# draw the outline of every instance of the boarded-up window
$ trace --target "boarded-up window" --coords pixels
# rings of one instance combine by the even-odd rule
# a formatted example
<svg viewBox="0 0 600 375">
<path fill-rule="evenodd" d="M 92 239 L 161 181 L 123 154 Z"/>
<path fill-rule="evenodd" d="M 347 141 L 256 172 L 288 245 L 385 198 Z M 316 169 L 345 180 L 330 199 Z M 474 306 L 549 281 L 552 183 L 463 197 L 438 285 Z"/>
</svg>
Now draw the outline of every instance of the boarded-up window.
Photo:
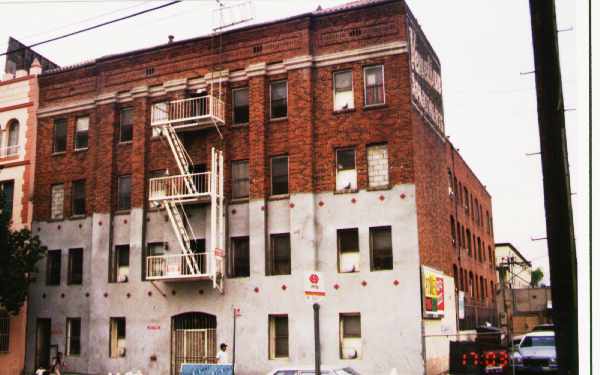
<svg viewBox="0 0 600 375">
<path fill-rule="evenodd" d="M 369 183 L 369 188 L 387 187 L 389 183 L 388 166 L 388 154 L 387 145 L 384 144 L 380 145 L 374 145 L 367 148 L 368 171 Z"/>
<path fill-rule="evenodd" d="M 51 186 L 51 219 L 56 220 L 62 219 L 64 214 L 64 184 L 56 184 Z"/>
</svg>

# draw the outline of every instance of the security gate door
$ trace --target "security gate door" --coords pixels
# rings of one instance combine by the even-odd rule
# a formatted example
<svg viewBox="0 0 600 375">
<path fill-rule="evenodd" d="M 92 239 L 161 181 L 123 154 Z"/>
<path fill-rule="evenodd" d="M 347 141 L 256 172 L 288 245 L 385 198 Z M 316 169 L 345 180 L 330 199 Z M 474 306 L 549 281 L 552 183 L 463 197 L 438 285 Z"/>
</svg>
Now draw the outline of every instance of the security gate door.
<svg viewBox="0 0 600 375">
<path fill-rule="evenodd" d="M 179 375 L 181 364 L 186 363 L 215 363 L 216 359 L 216 317 L 208 314 L 194 312 L 179 315 L 172 318 L 172 322 L 171 335 L 172 339 L 171 356 L 171 375 Z"/>
</svg>

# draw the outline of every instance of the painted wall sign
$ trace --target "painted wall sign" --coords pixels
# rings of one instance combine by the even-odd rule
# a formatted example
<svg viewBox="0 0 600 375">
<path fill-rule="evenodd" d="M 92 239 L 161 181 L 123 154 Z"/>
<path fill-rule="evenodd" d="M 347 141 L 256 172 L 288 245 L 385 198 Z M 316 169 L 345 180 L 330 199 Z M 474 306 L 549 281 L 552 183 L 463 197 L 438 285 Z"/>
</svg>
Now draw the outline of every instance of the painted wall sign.
<svg viewBox="0 0 600 375">
<path fill-rule="evenodd" d="M 445 309 L 444 302 L 444 282 L 443 273 L 426 267 L 422 267 L 423 307 L 423 312 L 424 318 L 432 318 L 434 319 L 443 317 Z"/>
<path fill-rule="evenodd" d="M 147 326 L 147 330 L 160 330 L 160 325 L 158 324 L 148 324 Z"/>
<path fill-rule="evenodd" d="M 307 272 L 305 275 L 305 284 L 304 293 L 306 300 L 310 303 L 315 303 L 325 298 L 326 293 L 323 289 L 323 285 L 322 275 L 318 272 Z"/>
<path fill-rule="evenodd" d="M 407 27 L 410 68 L 411 96 L 413 104 L 422 115 L 426 121 L 432 125 L 442 134 L 444 134 L 444 126 L 441 69 L 441 65 L 436 55 L 416 21 L 409 12 L 407 14 Z"/>
</svg>

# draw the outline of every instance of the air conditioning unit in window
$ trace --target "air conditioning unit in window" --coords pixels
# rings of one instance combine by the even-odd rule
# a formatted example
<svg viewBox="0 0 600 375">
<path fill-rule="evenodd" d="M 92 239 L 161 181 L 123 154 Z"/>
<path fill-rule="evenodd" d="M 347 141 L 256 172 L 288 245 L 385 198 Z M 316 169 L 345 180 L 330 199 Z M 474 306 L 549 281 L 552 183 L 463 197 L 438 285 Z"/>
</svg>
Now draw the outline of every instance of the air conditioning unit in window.
<svg viewBox="0 0 600 375">
<path fill-rule="evenodd" d="M 126 355 L 126 348 L 124 347 L 119 347 L 118 352 L 119 356 L 121 357 L 125 357 Z"/>
<path fill-rule="evenodd" d="M 359 272 L 359 261 L 360 259 L 359 252 L 348 252 L 340 254 L 340 272 L 346 272 L 344 273 L 355 272 Z"/>
<path fill-rule="evenodd" d="M 342 344 L 342 359 L 355 359 L 361 357 L 362 347 L 361 338 L 344 338 Z"/>
<path fill-rule="evenodd" d="M 124 274 L 120 274 L 119 276 L 118 274 L 117 280 L 119 283 L 123 283 L 128 281 L 128 276 Z"/>
</svg>

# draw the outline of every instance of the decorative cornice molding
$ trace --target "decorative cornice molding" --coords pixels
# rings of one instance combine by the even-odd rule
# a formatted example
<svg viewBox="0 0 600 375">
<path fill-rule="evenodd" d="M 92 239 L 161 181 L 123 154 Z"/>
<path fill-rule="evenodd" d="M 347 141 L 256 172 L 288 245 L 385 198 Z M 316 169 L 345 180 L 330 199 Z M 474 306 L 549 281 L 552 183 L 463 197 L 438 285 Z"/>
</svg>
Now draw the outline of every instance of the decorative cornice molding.
<svg viewBox="0 0 600 375">
<path fill-rule="evenodd" d="M 51 107 L 47 107 L 38 109 L 37 114 L 39 118 L 50 117 L 60 115 L 71 112 L 92 109 L 98 104 L 105 104 L 105 103 L 99 102 L 97 97 L 97 100 L 92 99 L 84 100 L 70 103 L 63 105 Z"/>
</svg>

